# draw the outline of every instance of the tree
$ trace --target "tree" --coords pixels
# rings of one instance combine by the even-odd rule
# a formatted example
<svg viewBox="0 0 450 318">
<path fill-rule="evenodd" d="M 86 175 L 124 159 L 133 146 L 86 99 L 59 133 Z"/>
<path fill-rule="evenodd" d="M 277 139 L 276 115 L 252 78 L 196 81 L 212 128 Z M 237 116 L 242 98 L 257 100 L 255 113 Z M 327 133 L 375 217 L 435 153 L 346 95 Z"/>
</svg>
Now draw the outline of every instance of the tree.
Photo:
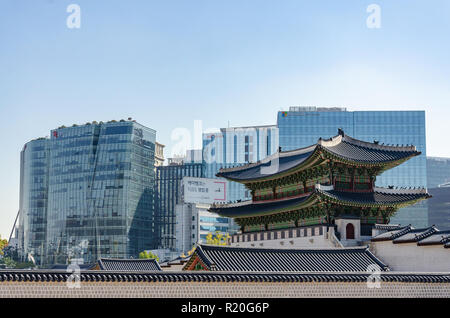
<svg viewBox="0 0 450 318">
<path fill-rule="evenodd" d="M 159 261 L 159 257 L 155 254 L 150 251 L 144 251 L 140 253 L 139 254 L 139 259 L 155 259 L 158 263 Z"/>
<path fill-rule="evenodd" d="M 228 240 L 230 237 L 228 233 L 225 234 L 225 235 L 221 233 L 218 231 L 216 231 L 214 236 L 212 233 L 210 233 L 206 236 L 206 240 L 207 244 L 225 246 L 223 245 L 227 245 Z"/>
<path fill-rule="evenodd" d="M 8 245 L 8 241 L 5 239 L 1 239 L 1 235 L 0 238 L 0 255 L 2 255 L 3 257 L 4 253 L 4 248 Z"/>
</svg>

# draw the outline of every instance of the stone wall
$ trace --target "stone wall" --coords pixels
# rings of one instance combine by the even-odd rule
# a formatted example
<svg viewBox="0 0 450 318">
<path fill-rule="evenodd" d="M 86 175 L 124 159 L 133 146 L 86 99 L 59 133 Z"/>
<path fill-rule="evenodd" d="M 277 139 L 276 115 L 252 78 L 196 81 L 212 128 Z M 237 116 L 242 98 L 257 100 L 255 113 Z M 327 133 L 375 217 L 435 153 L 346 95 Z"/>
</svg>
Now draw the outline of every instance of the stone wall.
<svg viewBox="0 0 450 318">
<path fill-rule="evenodd" d="M 423 283 L 381 282 L 380 288 L 368 288 L 367 283 L 357 282 L 217 282 L 80 282 L 80 288 L 69 288 L 65 282 L 0 282 L 0 297 L 19 297 L 84 298 L 92 297 L 96 298 L 107 297 L 134 298 L 213 298 L 217 297 L 224 298 L 269 298 L 334 297 L 346 298 L 359 297 L 413 297 L 450 297 L 450 283 Z"/>
</svg>

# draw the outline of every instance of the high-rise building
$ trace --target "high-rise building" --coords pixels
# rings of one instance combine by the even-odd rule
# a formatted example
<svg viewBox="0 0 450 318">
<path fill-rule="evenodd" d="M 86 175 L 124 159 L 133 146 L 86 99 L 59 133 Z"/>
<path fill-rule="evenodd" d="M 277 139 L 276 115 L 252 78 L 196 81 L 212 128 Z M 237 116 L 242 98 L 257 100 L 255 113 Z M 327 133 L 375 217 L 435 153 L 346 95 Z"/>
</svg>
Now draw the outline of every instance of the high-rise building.
<svg viewBox="0 0 450 318">
<path fill-rule="evenodd" d="M 19 209 L 18 248 L 22 260 L 26 260 L 30 254 L 38 264 L 42 264 L 45 251 L 46 251 L 46 237 L 49 176 L 49 163 L 50 149 L 49 140 L 45 138 L 38 138 L 25 144 L 20 156 L 20 194 Z"/>
<path fill-rule="evenodd" d="M 203 161 L 205 168 L 205 178 L 216 178 L 216 173 L 222 168 L 228 168 L 254 162 L 261 160 L 274 153 L 278 150 L 278 128 L 274 125 L 268 125 L 266 126 L 236 127 L 232 128 L 221 128 L 219 132 L 207 133 L 203 133 Z M 241 184 L 227 181 L 227 199 L 230 201 L 245 200 L 251 197 L 250 191 Z"/>
<path fill-rule="evenodd" d="M 152 246 L 154 236 L 152 223 L 153 219 L 155 172 L 155 131 L 130 120 L 104 122 L 95 122 L 69 127 L 60 127 L 51 131 L 51 137 L 26 143 L 21 155 L 21 170 L 20 219 L 19 236 L 23 257 L 31 254 L 39 264 L 66 264 L 73 258 L 81 259 L 85 262 L 93 262 L 102 257 L 113 257 L 122 258 L 137 257 L 138 253 Z"/>
<path fill-rule="evenodd" d="M 291 150 L 310 145 L 316 143 L 320 137 L 325 138 L 334 136 L 337 129 L 341 128 L 347 133 L 358 139 L 370 142 L 377 142 L 381 144 L 402 145 L 415 145 L 422 155 L 414 158 L 402 165 L 390 170 L 378 177 L 376 182 L 378 186 L 386 187 L 392 185 L 403 187 L 427 187 L 426 141 L 425 130 L 425 111 L 349 111 L 345 108 L 299 107 L 292 107 L 287 111 L 279 111 L 277 118 L 277 126 L 279 130 L 279 145 L 283 151 Z M 428 210 L 426 202 L 422 202 L 410 207 L 400 209 L 390 222 L 405 224 L 411 224 L 418 227 L 428 226 Z"/>
<path fill-rule="evenodd" d="M 428 188 L 436 188 L 444 186 L 450 184 L 450 158 L 434 157 L 427 157 L 427 182 Z"/>
<path fill-rule="evenodd" d="M 175 207 L 180 201 L 180 188 L 183 177 L 203 177 L 203 168 L 201 163 L 184 163 L 182 159 L 177 158 L 174 160 L 168 159 L 170 164 L 166 166 L 159 166 L 156 170 L 156 181 L 157 195 L 155 199 L 155 209 L 156 213 L 155 220 L 155 227 L 157 239 L 153 248 L 158 248 L 174 250 L 176 247 L 176 214 Z"/>
</svg>

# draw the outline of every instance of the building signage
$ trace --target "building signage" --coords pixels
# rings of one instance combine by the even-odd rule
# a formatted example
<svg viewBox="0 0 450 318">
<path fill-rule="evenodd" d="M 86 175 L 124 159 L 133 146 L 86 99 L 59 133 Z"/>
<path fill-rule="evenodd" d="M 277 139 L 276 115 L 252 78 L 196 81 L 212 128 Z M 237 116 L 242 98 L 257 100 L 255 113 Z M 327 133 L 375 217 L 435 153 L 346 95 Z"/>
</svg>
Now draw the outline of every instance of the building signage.
<svg viewBox="0 0 450 318">
<path fill-rule="evenodd" d="M 182 188 L 185 203 L 194 203 L 211 204 L 215 202 L 226 202 L 226 182 L 219 179 L 198 178 L 192 177 L 183 177 Z"/>
</svg>

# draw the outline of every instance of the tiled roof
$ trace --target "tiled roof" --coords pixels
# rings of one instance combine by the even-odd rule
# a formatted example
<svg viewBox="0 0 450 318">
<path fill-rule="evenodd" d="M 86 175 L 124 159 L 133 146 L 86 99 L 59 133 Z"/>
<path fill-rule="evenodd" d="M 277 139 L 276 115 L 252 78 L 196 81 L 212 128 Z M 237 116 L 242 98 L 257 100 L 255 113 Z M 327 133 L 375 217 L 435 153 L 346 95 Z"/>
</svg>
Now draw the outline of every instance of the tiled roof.
<svg viewBox="0 0 450 318">
<path fill-rule="evenodd" d="M 275 200 L 268 202 L 263 201 L 259 202 L 250 200 L 237 203 L 219 204 L 214 204 L 210 206 L 209 211 L 228 217 L 259 216 L 301 209 L 313 205 L 319 198 L 322 199 L 341 202 L 343 205 L 354 206 L 378 207 L 383 206 L 402 207 L 421 200 L 428 198 L 429 196 L 425 189 L 393 189 L 375 188 L 373 192 L 353 192 L 332 190 L 326 190 L 320 187 L 316 187 L 315 191 L 308 195 L 286 199 Z"/>
<path fill-rule="evenodd" d="M 326 141 L 322 144 L 328 151 L 338 156 L 352 161 L 363 162 L 392 162 L 420 154 L 414 146 L 388 146 L 371 143 L 358 140 L 343 134 L 339 142 L 332 143 L 332 142 L 327 143 Z"/>
<path fill-rule="evenodd" d="M 423 199 L 430 197 L 425 189 L 396 189 L 374 188 L 374 192 L 354 192 L 331 190 L 326 191 L 318 189 L 319 192 L 324 195 L 339 201 L 350 203 L 360 204 L 373 206 L 396 205 Z"/>
<path fill-rule="evenodd" d="M 425 238 L 420 240 L 417 245 L 439 245 L 444 244 L 446 245 L 450 243 L 450 231 L 446 230 L 448 231 L 437 231 L 435 232 L 431 235 Z"/>
<path fill-rule="evenodd" d="M 158 263 L 155 259 L 120 259 L 106 258 L 102 258 L 97 261 L 101 270 L 114 271 L 138 271 L 142 272 L 151 271 L 161 271 L 161 268 Z"/>
<path fill-rule="evenodd" d="M 143 283 L 166 282 L 202 282 L 206 283 L 219 282 L 243 282 L 266 283 L 274 282 L 281 283 L 293 283 L 312 282 L 316 283 L 327 282 L 340 282 L 344 283 L 367 282 L 372 273 L 365 272 L 355 273 L 335 273 L 331 272 L 317 273 L 246 273 L 212 272 L 207 271 L 201 272 L 156 272 L 148 273 L 126 272 L 84 271 L 79 274 L 81 282 L 123 282 L 134 283 L 139 282 Z M 66 282 L 72 274 L 65 271 L 33 270 L 0 270 L 0 283 L 5 282 Z M 438 273 L 415 273 L 383 272 L 380 276 L 381 282 L 427 283 L 450 283 L 450 274 Z"/>
<path fill-rule="evenodd" d="M 430 228 L 412 229 L 406 233 L 394 239 L 393 238 L 393 243 L 402 243 L 419 242 L 419 241 L 428 237 L 437 231 L 439 231 L 434 227 L 428 227 Z"/>
<path fill-rule="evenodd" d="M 309 250 L 305 249 L 270 249 L 248 248 L 230 247 L 207 245 L 198 245 L 196 251 L 194 252 L 192 260 L 197 256 L 201 259 L 202 263 L 206 265 L 209 270 L 235 272 L 365 272 L 370 264 L 377 264 L 382 270 L 388 270 L 387 266 L 384 264 L 365 247 L 338 249 Z"/>
<path fill-rule="evenodd" d="M 275 209 L 279 211 L 296 209 L 304 206 L 306 202 L 310 202 L 307 200 L 309 199 L 315 200 L 310 194 L 305 196 L 299 197 L 286 199 L 269 202 L 254 202 L 250 200 L 237 203 L 225 204 L 221 204 L 211 205 L 208 211 L 220 214 L 221 215 L 229 217 L 237 217 L 245 215 L 256 215 L 273 214 Z"/>
<path fill-rule="evenodd" d="M 402 228 L 402 226 L 398 224 L 375 224 L 374 227 L 376 229 L 386 231 L 390 231 L 397 230 L 401 228 Z"/>
<path fill-rule="evenodd" d="M 425 228 L 416 229 L 410 225 L 396 230 L 386 232 L 378 235 L 372 238 L 371 241 L 375 242 L 380 241 L 391 241 L 396 244 L 407 243 L 416 243 L 420 246 L 433 245 L 441 245 L 445 247 L 450 241 L 450 231 L 440 231 L 434 226 L 429 227 Z"/>
<path fill-rule="evenodd" d="M 311 162 L 315 161 L 314 157 L 320 152 L 325 152 L 337 158 L 362 164 L 377 164 L 381 165 L 385 164 L 398 162 L 398 164 L 414 156 L 421 155 L 414 146 L 389 146 L 381 144 L 361 141 L 348 136 L 340 129 L 338 135 L 328 140 L 319 139 L 318 144 L 307 147 L 285 152 L 279 152 L 260 161 L 253 163 L 236 167 L 219 169 L 217 176 L 227 178 L 231 180 L 244 182 L 247 180 L 252 180 L 261 179 L 269 176 L 286 172 L 294 168 L 300 169 L 307 166 Z"/>
</svg>

